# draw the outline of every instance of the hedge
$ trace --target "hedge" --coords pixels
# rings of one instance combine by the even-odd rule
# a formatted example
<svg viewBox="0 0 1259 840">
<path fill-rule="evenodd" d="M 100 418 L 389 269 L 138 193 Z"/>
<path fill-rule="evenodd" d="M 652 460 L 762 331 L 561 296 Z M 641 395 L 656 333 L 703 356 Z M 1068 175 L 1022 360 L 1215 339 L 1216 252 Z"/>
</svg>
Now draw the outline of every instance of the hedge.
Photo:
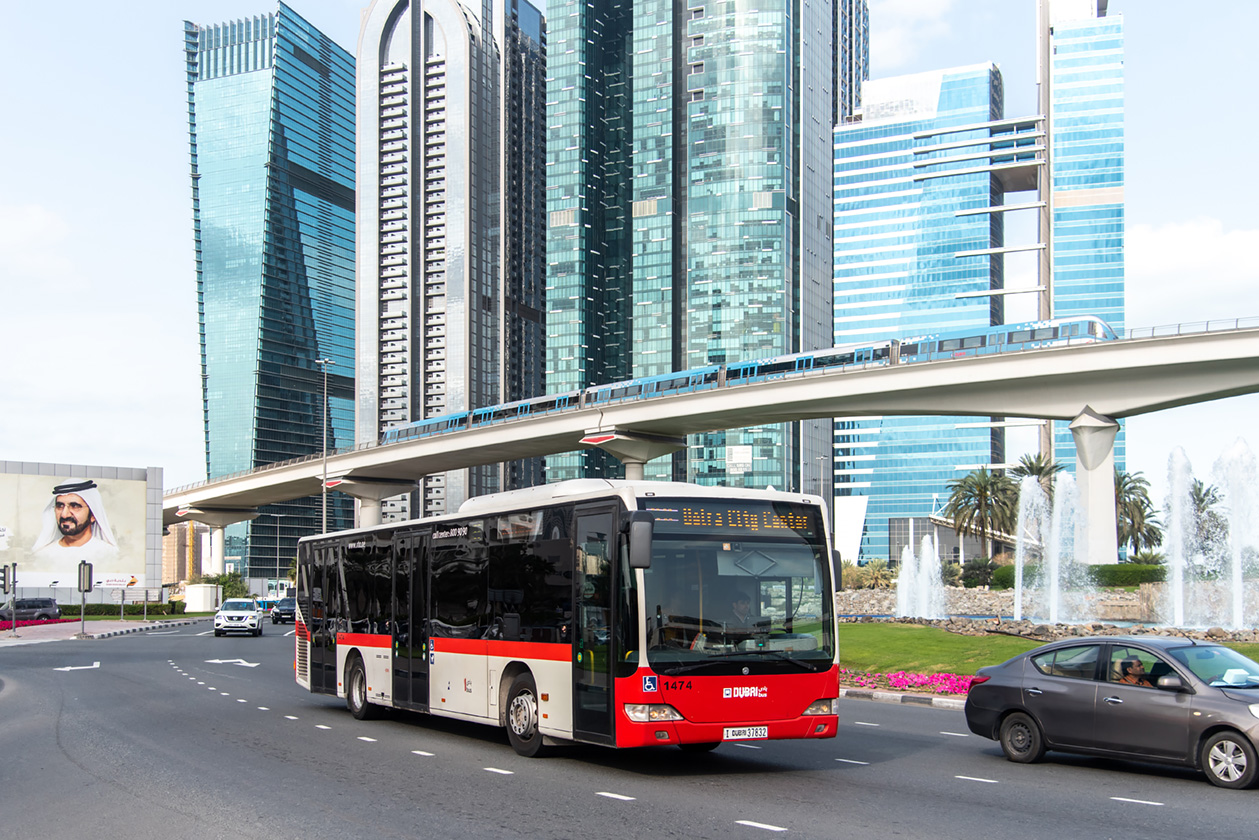
<svg viewBox="0 0 1259 840">
<path fill-rule="evenodd" d="M 151 602 L 147 606 L 147 614 L 151 616 L 156 615 L 176 615 L 183 614 L 186 606 L 182 600 L 166 603 Z M 85 614 L 89 616 L 104 616 L 119 615 L 119 606 L 115 604 L 98 604 L 85 604 Z M 145 603 L 123 605 L 123 615 L 145 615 Z M 63 618 L 80 617 L 80 605 L 61 605 Z"/>
<path fill-rule="evenodd" d="M 1096 585 L 1106 587 L 1128 587 L 1146 583 L 1160 582 L 1165 580 L 1166 566 L 1154 564 L 1149 565 L 1125 563 L 1100 565 L 1087 567 L 1092 580 Z M 1015 565 L 997 567 L 993 575 L 992 589 L 1010 589 L 1014 587 L 1015 573 Z M 1040 571 L 1039 564 L 1029 564 L 1024 567 L 1024 582 L 1036 579 Z"/>
</svg>

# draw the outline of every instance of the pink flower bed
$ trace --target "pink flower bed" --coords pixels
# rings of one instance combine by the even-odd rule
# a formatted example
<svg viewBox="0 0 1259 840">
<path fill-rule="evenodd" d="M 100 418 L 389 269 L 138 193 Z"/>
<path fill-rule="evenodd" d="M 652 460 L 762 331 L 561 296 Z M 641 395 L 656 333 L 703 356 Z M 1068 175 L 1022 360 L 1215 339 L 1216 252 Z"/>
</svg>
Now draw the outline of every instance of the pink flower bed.
<svg viewBox="0 0 1259 840">
<path fill-rule="evenodd" d="M 902 671 L 891 673 L 877 673 L 859 672 L 840 668 L 840 682 L 842 686 L 868 689 L 910 691 L 941 694 L 966 695 L 974 676 L 965 676 L 948 673 L 926 674 L 909 673 Z"/>
<path fill-rule="evenodd" d="M 63 623 L 78 622 L 79 618 L 67 619 L 64 618 L 56 620 L 34 621 L 26 620 L 17 622 L 18 628 L 33 626 L 40 626 Z M 4 620 L 0 620 L 0 631 L 5 631 L 13 629 L 11 621 Z"/>
</svg>

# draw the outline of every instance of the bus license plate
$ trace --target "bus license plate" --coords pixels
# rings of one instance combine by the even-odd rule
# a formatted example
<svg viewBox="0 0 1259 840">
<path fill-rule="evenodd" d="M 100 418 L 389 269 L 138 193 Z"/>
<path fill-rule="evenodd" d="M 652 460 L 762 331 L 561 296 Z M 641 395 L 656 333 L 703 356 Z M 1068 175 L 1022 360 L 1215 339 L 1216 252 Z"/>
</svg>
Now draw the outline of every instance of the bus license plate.
<svg viewBox="0 0 1259 840">
<path fill-rule="evenodd" d="M 723 740 L 768 739 L 768 726 L 755 726 L 753 727 L 742 727 L 724 728 L 723 733 Z"/>
</svg>

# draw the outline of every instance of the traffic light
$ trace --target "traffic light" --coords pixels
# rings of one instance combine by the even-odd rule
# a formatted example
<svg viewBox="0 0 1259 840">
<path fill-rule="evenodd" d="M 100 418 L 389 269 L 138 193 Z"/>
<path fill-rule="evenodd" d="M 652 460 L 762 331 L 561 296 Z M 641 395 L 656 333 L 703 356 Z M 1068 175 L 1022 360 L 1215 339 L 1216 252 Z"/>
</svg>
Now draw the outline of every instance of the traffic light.
<svg viewBox="0 0 1259 840">
<path fill-rule="evenodd" d="M 84 593 L 93 591 L 93 567 L 91 563 L 84 561 L 79 564 L 78 570 L 79 574 L 78 581 L 78 590 Z"/>
<path fill-rule="evenodd" d="M 5 565 L 0 565 L 0 591 L 4 594 L 9 594 L 11 590 L 9 567 Z"/>
</svg>

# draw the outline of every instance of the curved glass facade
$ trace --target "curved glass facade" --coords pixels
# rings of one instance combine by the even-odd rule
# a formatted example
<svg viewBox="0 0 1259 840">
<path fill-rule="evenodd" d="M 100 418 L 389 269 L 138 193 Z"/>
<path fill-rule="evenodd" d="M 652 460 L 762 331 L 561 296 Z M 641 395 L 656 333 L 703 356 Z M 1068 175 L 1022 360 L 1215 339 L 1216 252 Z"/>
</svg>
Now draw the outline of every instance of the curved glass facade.
<svg viewBox="0 0 1259 840">
<path fill-rule="evenodd" d="M 353 421 L 354 293 L 354 59 L 281 3 L 274 14 L 209 26 L 184 23 L 202 364 L 207 479 L 322 451 L 351 444 Z M 225 555 L 231 563 L 251 577 L 283 577 L 295 552 L 296 538 L 321 528 L 320 497 L 269 506 L 256 521 L 228 526 Z M 328 528 L 350 527 L 353 501 L 339 493 L 328 495 Z M 328 359 L 326 395 L 321 359 Z"/>
</svg>

